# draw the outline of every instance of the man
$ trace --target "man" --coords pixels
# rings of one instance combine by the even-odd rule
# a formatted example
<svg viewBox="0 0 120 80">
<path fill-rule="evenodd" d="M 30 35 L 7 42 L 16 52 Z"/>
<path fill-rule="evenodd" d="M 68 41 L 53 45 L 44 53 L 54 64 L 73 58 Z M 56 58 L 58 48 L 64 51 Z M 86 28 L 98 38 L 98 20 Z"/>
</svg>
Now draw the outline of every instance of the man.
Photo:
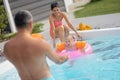
<svg viewBox="0 0 120 80">
<path fill-rule="evenodd" d="M 46 55 L 48 57 L 55 62 L 60 64 L 61 63 L 65 62 L 68 58 L 68 56 L 60 56 L 55 53 L 55 51 L 53 51 L 49 43 L 46 41 L 42 39 L 33 38 L 31 35 L 31 34 L 33 27 L 33 19 L 31 13 L 25 10 L 20 10 L 15 16 L 15 21 L 16 27 L 18 31 L 18 32 L 17 36 L 7 42 L 4 47 L 4 53 L 7 58 L 16 68 L 18 72 L 21 79 L 22 80 L 53 80 L 55 79 L 52 79 L 52 75 L 50 74 L 50 70 L 47 63 L 46 59 Z"/>
</svg>

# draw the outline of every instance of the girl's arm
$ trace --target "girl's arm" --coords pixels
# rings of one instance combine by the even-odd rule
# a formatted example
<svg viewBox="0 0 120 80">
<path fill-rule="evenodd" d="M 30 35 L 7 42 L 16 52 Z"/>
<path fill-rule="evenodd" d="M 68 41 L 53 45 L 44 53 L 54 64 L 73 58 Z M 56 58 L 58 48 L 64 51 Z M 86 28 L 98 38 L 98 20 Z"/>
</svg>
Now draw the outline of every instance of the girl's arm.
<svg viewBox="0 0 120 80">
<path fill-rule="evenodd" d="M 63 11 L 62 13 L 64 18 L 70 28 L 76 33 L 78 37 L 82 38 L 78 33 L 68 18 L 68 17 Z"/>
<path fill-rule="evenodd" d="M 53 35 L 52 33 L 53 43 L 53 47 L 57 46 L 56 45 L 55 36 L 55 28 L 53 20 L 53 19 L 50 15 L 49 20 L 50 26 L 52 30 Z"/>
</svg>

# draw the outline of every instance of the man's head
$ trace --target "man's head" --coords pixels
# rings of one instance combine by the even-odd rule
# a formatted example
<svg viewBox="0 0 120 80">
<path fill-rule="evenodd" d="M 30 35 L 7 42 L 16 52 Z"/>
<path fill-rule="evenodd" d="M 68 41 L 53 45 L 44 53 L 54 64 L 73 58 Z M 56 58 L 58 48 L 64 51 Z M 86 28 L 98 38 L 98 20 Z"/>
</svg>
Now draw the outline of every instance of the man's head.
<svg viewBox="0 0 120 80">
<path fill-rule="evenodd" d="M 29 11 L 25 10 L 20 10 L 22 11 L 18 11 L 15 15 L 15 19 L 14 17 L 16 28 L 18 29 L 25 28 L 29 26 L 31 26 L 32 28 L 33 24 L 33 19 L 32 15 Z"/>
</svg>

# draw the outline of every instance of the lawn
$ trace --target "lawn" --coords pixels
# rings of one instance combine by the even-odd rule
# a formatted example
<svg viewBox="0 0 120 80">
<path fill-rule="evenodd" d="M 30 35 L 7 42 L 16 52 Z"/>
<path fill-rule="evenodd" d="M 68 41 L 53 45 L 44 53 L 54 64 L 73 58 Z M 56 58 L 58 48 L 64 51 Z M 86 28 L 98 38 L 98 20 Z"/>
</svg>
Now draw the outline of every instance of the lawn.
<svg viewBox="0 0 120 80">
<path fill-rule="evenodd" d="M 116 13 L 120 13 L 120 0 L 99 0 L 101 1 L 93 2 L 92 2 L 86 5 L 86 7 L 85 5 L 83 9 L 79 10 L 74 12 L 75 18 L 85 17 L 89 16 L 93 16 L 107 14 Z"/>
</svg>

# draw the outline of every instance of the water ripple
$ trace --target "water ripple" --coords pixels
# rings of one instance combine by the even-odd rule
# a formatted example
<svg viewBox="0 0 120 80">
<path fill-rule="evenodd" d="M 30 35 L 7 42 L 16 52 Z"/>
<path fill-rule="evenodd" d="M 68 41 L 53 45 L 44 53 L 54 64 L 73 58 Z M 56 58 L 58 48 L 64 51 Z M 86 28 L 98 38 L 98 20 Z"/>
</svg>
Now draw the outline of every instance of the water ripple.
<svg viewBox="0 0 120 80">
<path fill-rule="evenodd" d="M 100 41 L 96 41 L 98 42 L 95 42 L 91 44 L 92 46 L 97 45 L 104 43 L 105 42 Z"/>
<path fill-rule="evenodd" d="M 106 56 L 102 56 L 102 60 L 115 59 L 119 59 L 120 57 L 120 53 L 115 54 L 117 55 Z"/>
<path fill-rule="evenodd" d="M 115 45 L 111 45 L 107 47 L 103 48 L 101 48 L 94 50 L 95 54 L 97 52 L 101 52 L 111 50 L 115 48 L 116 48 L 120 47 L 120 44 L 113 44 Z"/>
</svg>

